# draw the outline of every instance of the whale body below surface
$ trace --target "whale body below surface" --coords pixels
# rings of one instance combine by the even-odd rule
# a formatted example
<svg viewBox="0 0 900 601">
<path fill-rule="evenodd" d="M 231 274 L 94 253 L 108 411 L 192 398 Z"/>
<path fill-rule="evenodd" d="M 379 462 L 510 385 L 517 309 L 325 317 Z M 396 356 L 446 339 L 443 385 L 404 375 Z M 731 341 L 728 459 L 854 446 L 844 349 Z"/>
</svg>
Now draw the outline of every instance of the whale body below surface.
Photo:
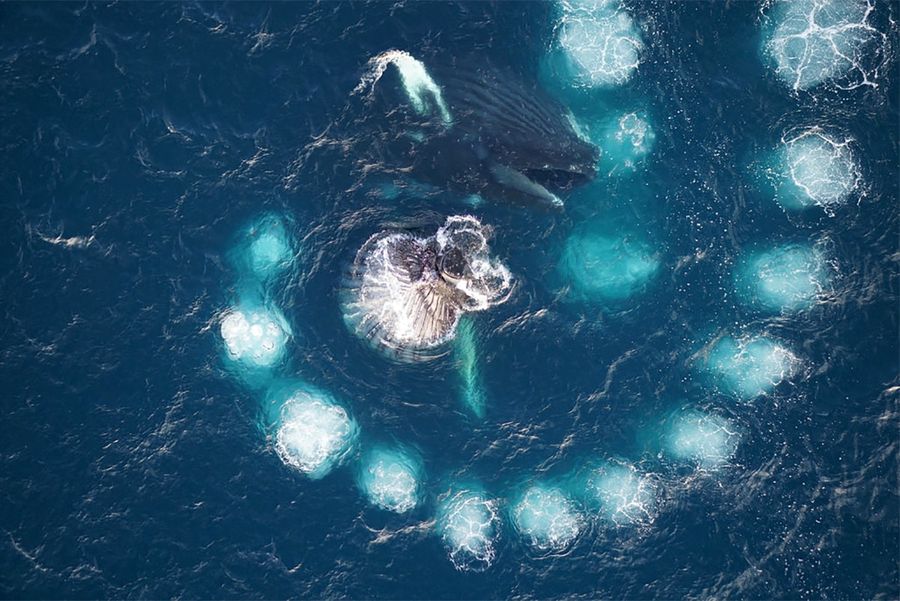
<svg viewBox="0 0 900 601">
<path fill-rule="evenodd" d="M 527 205 L 560 208 L 564 205 L 559 195 L 595 177 L 599 155 L 599 149 L 578 135 L 571 123 L 568 110 L 534 82 L 530 83 L 513 71 L 488 65 L 482 60 L 463 60 L 427 68 L 425 64 L 403 51 L 391 50 L 370 60 L 371 70 L 363 79 L 361 87 L 379 80 L 390 63 L 399 71 L 399 85 L 405 92 L 408 103 L 425 122 L 407 123 L 414 130 L 406 132 L 397 148 L 377 148 L 379 159 L 396 153 L 405 164 L 402 169 L 416 179 L 466 195 Z"/>
</svg>

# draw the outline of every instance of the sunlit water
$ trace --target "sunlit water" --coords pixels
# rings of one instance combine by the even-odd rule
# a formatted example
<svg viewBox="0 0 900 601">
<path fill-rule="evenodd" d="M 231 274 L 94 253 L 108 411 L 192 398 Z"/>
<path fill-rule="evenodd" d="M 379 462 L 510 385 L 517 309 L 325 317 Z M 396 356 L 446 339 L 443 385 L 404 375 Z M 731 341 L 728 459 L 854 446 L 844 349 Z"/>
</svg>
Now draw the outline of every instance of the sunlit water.
<svg viewBox="0 0 900 601">
<path fill-rule="evenodd" d="M 886 2 L 647 3 L 597 1 L 544 3 L 198 4 L 9 4 L 2 22 L 3 167 L 4 435 L 0 440 L 2 596 L 12 598 L 897 598 L 897 426 L 897 158 L 896 7 Z M 440 73 L 480 73 L 487 65 L 557 97 L 581 135 L 601 149 L 594 180 L 568 189 L 559 172 L 543 175 L 565 208 L 528 209 L 481 192 L 458 194 L 439 185 L 459 153 L 477 157 L 475 177 L 513 176 L 514 151 L 542 146 L 525 135 L 505 157 L 469 137 L 436 156 L 428 182 L 413 177 L 415 160 L 463 123 Z M 446 258 L 415 262 L 402 252 L 375 258 L 360 249 L 385 235 L 440 246 Z M 443 315 L 434 297 L 406 295 L 422 264 L 456 303 L 456 315 Z M 508 94 L 486 123 L 515 126 L 517 100 Z M 424 305 L 445 325 L 420 345 Z"/>
</svg>

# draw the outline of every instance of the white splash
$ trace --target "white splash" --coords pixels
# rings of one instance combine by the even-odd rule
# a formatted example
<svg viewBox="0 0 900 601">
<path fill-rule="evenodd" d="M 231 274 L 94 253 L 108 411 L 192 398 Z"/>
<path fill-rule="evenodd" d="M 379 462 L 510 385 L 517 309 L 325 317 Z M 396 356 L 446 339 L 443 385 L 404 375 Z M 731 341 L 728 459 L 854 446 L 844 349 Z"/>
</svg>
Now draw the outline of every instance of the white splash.
<svg viewBox="0 0 900 601">
<path fill-rule="evenodd" d="M 407 52 L 394 49 L 382 53 L 369 60 L 369 68 L 363 76 L 353 93 L 359 93 L 372 88 L 380 79 L 389 65 L 393 65 L 398 69 L 406 93 L 414 109 L 421 115 L 428 115 L 432 110 L 432 106 L 438 110 L 444 124 L 448 126 L 452 124 L 453 120 L 449 110 L 443 98 L 442 90 L 429 74 L 424 64 Z"/>
</svg>

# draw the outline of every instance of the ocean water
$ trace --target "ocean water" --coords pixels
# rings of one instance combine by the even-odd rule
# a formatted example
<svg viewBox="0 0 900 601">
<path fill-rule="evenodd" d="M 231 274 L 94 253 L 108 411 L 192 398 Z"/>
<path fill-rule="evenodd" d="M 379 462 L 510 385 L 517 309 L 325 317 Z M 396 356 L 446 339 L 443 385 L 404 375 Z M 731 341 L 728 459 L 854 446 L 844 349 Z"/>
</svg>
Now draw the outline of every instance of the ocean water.
<svg viewBox="0 0 900 601">
<path fill-rule="evenodd" d="M 0 349 L 0 597 L 17 598 L 895 598 L 900 597 L 898 459 L 898 152 L 897 5 L 887 2 L 642 2 L 552 3 L 7 3 L 0 6 L 0 57 L 2 345 Z M 559 98 L 603 153 L 593 182 L 561 193 L 564 210 L 533 209 L 411 180 L 377 154 L 377 141 L 422 140 L 455 125 L 437 74 L 446 65 L 476 73 L 488 63 Z M 451 215 L 471 215 L 491 230 L 489 256 L 514 277 L 509 297 L 463 314 L 457 336 L 418 362 L 384 352 L 353 333 L 340 302 L 357 252 L 371 236 L 387 230 L 432 237 Z M 780 259 L 765 263 L 763 292 L 734 273 L 782 248 L 815 248 L 815 268 Z M 396 114 L 417 118 L 436 113 L 432 129 L 396 130 Z M 619 466 L 595 493 L 584 484 L 597 466 Z M 401 50 L 375 79 L 373 58 Z"/>
</svg>

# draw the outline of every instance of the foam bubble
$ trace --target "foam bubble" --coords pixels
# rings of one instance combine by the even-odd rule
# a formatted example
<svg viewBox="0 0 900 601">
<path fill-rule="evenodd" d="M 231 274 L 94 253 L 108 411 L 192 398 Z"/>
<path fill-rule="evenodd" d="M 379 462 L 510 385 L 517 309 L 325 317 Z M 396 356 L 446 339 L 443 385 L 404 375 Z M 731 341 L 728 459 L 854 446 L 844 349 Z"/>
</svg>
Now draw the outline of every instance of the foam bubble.
<svg viewBox="0 0 900 601">
<path fill-rule="evenodd" d="M 639 473 L 631 464 L 607 463 L 590 471 L 585 484 L 585 493 L 590 501 L 598 506 L 602 516 L 618 525 L 645 523 L 651 522 L 655 515 L 656 493 L 655 487 L 650 478 Z"/>
<path fill-rule="evenodd" d="M 817 128 L 812 128 L 784 141 L 781 152 L 782 170 L 776 198 L 784 208 L 794 210 L 816 205 L 829 210 L 846 201 L 849 196 L 860 187 L 862 179 L 860 171 L 850 147 L 851 139 L 842 140 Z"/>
<path fill-rule="evenodd" d="M 403 513 L 414 508 L 419 503 L 421 473 L 422 469 L 418 459 L 408 452 L 401 449 L 387 449 L 379 448 L 368 452 L 361 465 L 359 477 L 360 485 L 370 503 L 380 508 L 397 513 Z"/>
<path fill-rule="evenodd" d="M 679 414 L 674 419 L 666 436 L 666 447 L 668 452 L 677 459 L 690 462 L 705 470 L 713 470 L 722 466 L 732 459 L 738 447 L 740 436 L 733 424 L 725 418 L 712 414 L 690 410 Z"/>
<path fill-rule="evenodd" d="M 561 490 L 540 485 L 534 485 L 527 490 L 512 510 L 514 526 L 535 547 L 540 550 L 561 550 L 573 542 L 580 532 L 584 524 L 583 518 L 577 511 L 573 503 Z"/>
<path fill-rule="evenodd" d="M 847 81 L 838 87 L 853 88 L 866 85 L 875 87 L 870 57 L 878 52 L 872 48 L 882 46 L 887 38 L 870 23 L 875 7 L 875 3 L 859 0 L 793 0 L 778 3 L 773 15 L 774 28 L 764 39 L 764 52 L 773 64 L 776 76 L 786 85 L 795 90 L 806 90 L 829 80 L 846 76 Z"/>
<path fill-rule="evenodd" d="M 751 254 L 739 263 L 735 272 L 735 285 L 745 302 L 765 309 L 782 312 L 801 310 L 809 307 L 819 298 L 829 281 L 825 257 L 818 249 L 812 246 L 790 244 Z"/>
<path fill-rule="evenodd" d="M 231 359 L 251 367 L 266 367 L 275 363 L 282 357 L 290 331 L 284 318 L 275 308 L 260 308 L 250 310 L 234 309 L 225 314 L 220 324 L 220 333 L 225 343 L 228 354 Z"/>
<path fill-rule="evenodd" d="M 558 27 L 558 44 L 566 59 L 568 73 L 572 84 L 578 87 L 604 87 L 620 85 L 628 81 L 638 66 L 643 45 L 640 34 L 631 16 L 614 1 L 600 0 L 596 2 L 585 3 L 561 2 L 562 15 Z"/>
<path fill-rule="evenodd" d="M 280 422 L 276 435 L 275 450 L 284 463 L 299 470 L 315 480 L 326 475 L 350 453 L 354 445 L 358 430 L 357 425 L 344 408 L 334 402 L 324 394 L 298 391 L 281 407 Z"/>
<path fill-rule="evenodd" d="M 430 115 L 434 110 L 438 111 L 444 124 L 449 126 L 453 120 L 449 110 L 443 98 L 442 90 L 428 72 L 424 64 L 407 52 L 399 50 L 390 50 L 373 57 L 369 62 L 369 69 L 363 77 L 354 92 L 359 92 L 371 87 L 379 80 L 389 65 L 394 64 L 400 73 L 403 86 L 409 100 L 415 111 L 421 115 Z"/>
<path fill-rule="evenodd" d="M 616 301 L 625 299 L 642 289 L 656 273 L 659 267 L 659 262 L 647 245 L 634 235 L 596 232 L 588 230 L 580 230 L 573 233 L 567 241 L 558 268 L 565 282 L 571 284 L 574 295 L 578 300 Z"/>
<path fill-rule="evenodd" d="M 438 507 L 437 516 L 438 530 L 448 550 L 451 561 L 458 570 L 480 571 L 490 566 L 495 556 L 495 546 L 499 528 L 498 505 L 496 501 L 488 498 L 481 492 L 472 490 L 462 490 L 446 498 Z"/>
<path fill-rule="evenodd" d="M 717 341 L 709 352 L 707 359 L 707 366 L 719 382 L 730 392 L 745 400 L 750 400 L 770 391 L 781 382 L 793 376 L 799 368 L 799 359 L 787 349 L 770 339 L 760 336 L 737 339 L 730 337 L 724 337 Z"/>
</svg>

